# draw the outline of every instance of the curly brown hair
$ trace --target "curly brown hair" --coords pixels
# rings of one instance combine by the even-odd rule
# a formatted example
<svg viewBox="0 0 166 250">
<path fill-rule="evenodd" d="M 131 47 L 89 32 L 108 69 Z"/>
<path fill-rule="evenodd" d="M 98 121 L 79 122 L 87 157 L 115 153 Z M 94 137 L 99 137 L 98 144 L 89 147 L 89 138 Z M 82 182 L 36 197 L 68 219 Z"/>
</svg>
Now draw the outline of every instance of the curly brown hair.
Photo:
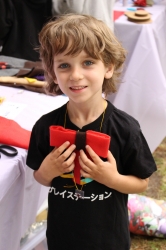
<svg viewBox="0 0 166 250">
<path fill-rule="evenodd" d="M 54 56 L 67 50 L 66 55 L 77 55 L 83 50 L 92 58 L 101 60 L 105 66 L 112 64 L 114 65 L 114 72 L 112 78 L 108 79 L 104 79 L 102 89 L 102 93 L 107 94 L 116 92 L 116 86 L 119 82 L 123 64 L 125 60 L 126 56 L 126 52 L 114 34 L 106 24 L 102 21 L 98 20 L 92 16 L 75 14 L 67 14 L 59 16 L 56 20 L 51 20 L 44 26 L 39 34 L 39 39 L 40 45 L 39 49 L 40 55 L 43 65 L 47 82 L 46 90 L 50 93 L 55 94 L 62 94 L 62 92 L 53 81 L 56 78 L 53 67 L 54 65 Z"/>
</svg>

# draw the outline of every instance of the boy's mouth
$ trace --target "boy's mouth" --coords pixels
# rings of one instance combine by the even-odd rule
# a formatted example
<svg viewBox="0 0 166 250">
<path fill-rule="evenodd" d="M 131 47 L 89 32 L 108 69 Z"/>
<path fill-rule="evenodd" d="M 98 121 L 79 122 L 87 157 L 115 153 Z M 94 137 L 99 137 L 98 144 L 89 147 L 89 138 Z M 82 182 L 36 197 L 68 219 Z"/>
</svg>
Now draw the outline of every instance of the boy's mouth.
<svg viewBox="0 0 166 250">
<path fill-rule="evenodd" d="M 70 89 L 75 90 L 80 90 L 86 88 L 86 86 L 73 86 L 71 87 L 70 88 Z"/>
</svg>

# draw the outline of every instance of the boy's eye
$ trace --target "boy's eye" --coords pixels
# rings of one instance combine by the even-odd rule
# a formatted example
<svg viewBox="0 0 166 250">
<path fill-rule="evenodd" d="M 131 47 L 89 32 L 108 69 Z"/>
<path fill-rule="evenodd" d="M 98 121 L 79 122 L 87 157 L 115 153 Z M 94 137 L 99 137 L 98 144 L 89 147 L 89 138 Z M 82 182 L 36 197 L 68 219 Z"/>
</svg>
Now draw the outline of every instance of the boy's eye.
<svg viewBox="0 0 166 250">
<path fill-rule="evenodd" d="M 86 61 L 83 63 L 87 66 L 89 66 L 93 64 L 93 62 L 91 61 Z"/>
<path fill-rule="evenodd" d="M 60 65 L 59 68 L 64 69 L 64 68 L 68 68 L 70 66 L 66 63 L 64 63 Z"/>
</svg>

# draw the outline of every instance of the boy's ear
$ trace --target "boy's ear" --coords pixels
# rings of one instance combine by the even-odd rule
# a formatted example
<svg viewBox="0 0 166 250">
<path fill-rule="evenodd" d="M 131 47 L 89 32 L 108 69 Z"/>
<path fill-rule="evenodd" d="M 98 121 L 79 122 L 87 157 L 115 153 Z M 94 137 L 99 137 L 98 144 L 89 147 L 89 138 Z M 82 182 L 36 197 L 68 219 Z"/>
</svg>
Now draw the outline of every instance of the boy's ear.
<svg viewBox="0 0 166 250">
<path fill-rule="evenodd" d="M 108 79 L 110 79 L 112 77 L 114 70 L 114 65 L 112 64 L 106 68 L 105 78 Z"/>
<path fill-rule="evenodd" d="M 54 80 L 53 80 L 55 84 L 58 84 L 57 81 L 56 77 Z"/>
</svg>

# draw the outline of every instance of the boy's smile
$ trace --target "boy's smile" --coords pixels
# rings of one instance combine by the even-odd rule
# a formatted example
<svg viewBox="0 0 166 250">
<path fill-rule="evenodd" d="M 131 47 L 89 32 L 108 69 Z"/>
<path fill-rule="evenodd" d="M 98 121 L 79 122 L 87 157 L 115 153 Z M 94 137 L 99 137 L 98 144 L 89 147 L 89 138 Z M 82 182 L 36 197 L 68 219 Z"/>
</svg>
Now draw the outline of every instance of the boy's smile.
<svg viewBox="0 0 166 250">
<path fill-rule="evenodd" d="M 94 97 L 96 101 L 100 99 L 102 94 L 102 87 L 104 78 L 111 78 L 113 73 L 113 68 L 111 64 L 110 67 L 106 67 L 101 60 L 92 58 L 83 51 L 79 54 L 75 56 L 71 55 L 66 55 L 67 51 L 63 53 L 54 56 L 54 71 L 56 76 L 55 83 L 58 84 L 63 93 L 67 95 L 70 99 L 77 103 L 84 102 Z"/>
</svg>

